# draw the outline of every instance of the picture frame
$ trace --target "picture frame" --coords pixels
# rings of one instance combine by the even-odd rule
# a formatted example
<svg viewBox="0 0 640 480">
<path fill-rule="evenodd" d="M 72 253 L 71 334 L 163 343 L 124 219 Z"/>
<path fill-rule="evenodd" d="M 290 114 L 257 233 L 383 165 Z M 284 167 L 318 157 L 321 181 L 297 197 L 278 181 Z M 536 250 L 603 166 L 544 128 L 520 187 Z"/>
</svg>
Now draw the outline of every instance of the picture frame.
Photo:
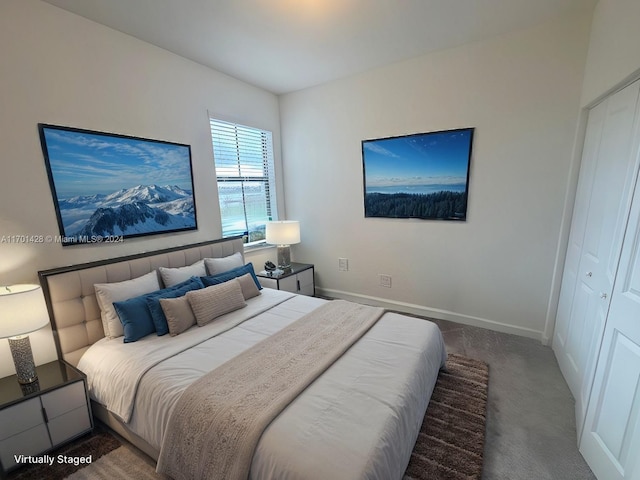
<svg viewBox="0 0 640 480">
<path fill-rule="evenodd" d="M 363 180 L 364 186 L 364 212 L 366 217 L 405 218 L 439 220 L 465 221 L 467 217 L 467 207 L 474 128 L 455 129 L 367 140 L 362 141 Z"/>
<path fill-rule="evenodd" d="M 64 246 L 81 244 L 119 242 L 127 238 L 178 232 L 198 229 L 193 182 L 191 150 L 189 145 L 117 134 L 39 123 L 38 129 L 60 233 L 59 242 Z"/>
</svg>

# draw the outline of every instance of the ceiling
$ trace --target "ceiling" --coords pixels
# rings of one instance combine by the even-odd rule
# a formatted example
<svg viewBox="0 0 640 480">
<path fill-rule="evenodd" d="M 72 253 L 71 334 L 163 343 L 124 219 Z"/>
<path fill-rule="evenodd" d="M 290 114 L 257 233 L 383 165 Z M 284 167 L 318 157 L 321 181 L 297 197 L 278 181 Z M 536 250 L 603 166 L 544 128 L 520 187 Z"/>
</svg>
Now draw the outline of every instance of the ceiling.
<svg viewBox="0 0 640 480">
<path fill-rule="evenodd" d="M 597 0 L 43 0 L 49 3 L 157 46 L 277 94 L 294 91 L 391 63 L 532 26 L 558 16 L 594 6 Z"/>
</svg>

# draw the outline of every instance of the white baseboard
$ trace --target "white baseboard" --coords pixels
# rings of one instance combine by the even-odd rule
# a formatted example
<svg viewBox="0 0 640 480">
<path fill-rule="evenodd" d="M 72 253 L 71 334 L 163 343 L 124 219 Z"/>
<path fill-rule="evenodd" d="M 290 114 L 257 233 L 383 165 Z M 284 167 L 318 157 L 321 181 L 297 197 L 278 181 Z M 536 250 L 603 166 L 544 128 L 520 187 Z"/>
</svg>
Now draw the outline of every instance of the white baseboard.
<svg viewBox="0 0 640 480">
<path fill-rule="evenodd" d="M 389 309 L 437 319 L 446 320 L 454 322 L 483 328 L 504 333 L 512 334 L 534 339 L 540 341 L 544 344 L 550 340 L 546 339 L 541 331 L 510 325 L 487 319 L 414 304 L 338 290 L 316 287 L 316 294 L 322 296 L 333 298 L 337 298 L 370 305 L 383 307 Z"/>
</svg>

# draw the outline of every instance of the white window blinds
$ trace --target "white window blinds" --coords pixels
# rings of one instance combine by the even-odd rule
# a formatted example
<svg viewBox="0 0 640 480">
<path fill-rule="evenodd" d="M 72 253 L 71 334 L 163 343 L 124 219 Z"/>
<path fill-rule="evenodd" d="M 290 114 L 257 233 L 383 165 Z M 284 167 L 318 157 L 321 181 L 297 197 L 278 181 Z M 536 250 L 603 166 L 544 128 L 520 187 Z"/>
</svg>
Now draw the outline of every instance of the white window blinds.
<svg viewBox="0 0 640 480">
<path fill-rule="evenodd" d="M 221 214 L 223 237 L 238 235 L 247 235 L 249 243 L 261 241 L 265 239 L 265 222 L 276 218 L 274 168 L 272 137 L 271 132 L 237 124 L 222 121 L 210 118 L 210 124 Z"/>
</svg>

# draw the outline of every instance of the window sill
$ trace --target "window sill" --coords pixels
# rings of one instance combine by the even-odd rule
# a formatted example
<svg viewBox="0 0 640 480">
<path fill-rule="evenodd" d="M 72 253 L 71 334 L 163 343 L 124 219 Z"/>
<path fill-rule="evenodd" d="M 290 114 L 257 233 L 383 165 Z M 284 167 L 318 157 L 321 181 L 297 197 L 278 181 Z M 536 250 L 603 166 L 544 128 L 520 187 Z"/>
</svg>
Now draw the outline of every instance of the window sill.
<svg viewBox="0 0 640 480">
<path fill-rule="evenodd" d="M 265 242 L 259 242 L 261 243 L 256 243 L 252 245 L 245 245 L 244 248 L 244 253 L 251 253 L 259 251 L 264 250 L 275 248 L 275 245 L 268 244 Z"/>
</svg>

